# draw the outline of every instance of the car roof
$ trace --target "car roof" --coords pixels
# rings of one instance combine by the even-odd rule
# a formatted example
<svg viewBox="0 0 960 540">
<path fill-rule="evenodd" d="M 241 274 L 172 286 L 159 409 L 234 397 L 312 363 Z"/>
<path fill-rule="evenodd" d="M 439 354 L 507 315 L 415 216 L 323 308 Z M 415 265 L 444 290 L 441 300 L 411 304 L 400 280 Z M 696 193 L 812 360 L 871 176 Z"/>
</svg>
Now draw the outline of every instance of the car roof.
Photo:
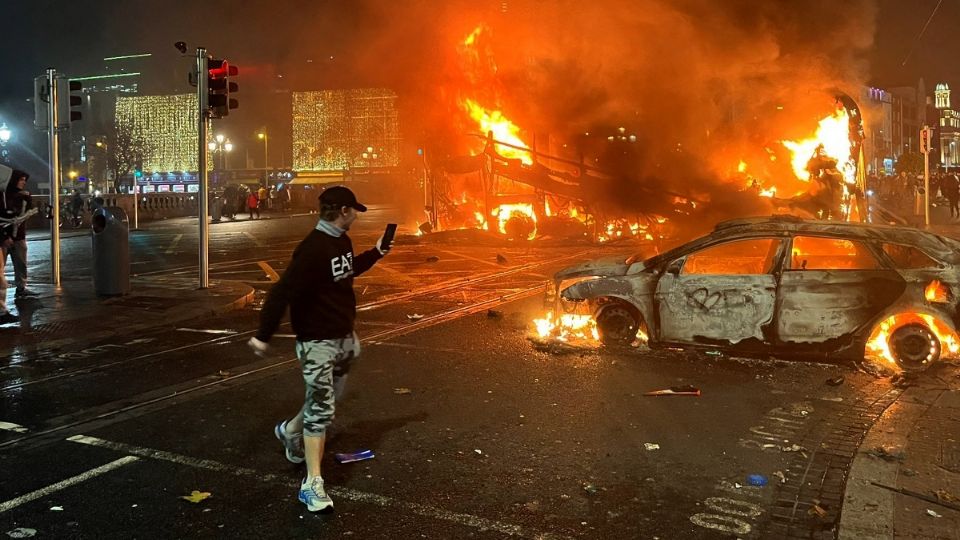
<svg viewBox="0 0 960 540">
<path fill-rule="evenodd" d="M 804 234 L 854 240 L 875 241 L 915 246 L 928 255 L 944 263 L 960 264 L 960 243 L 956 240 L 911 227 L 835 221 L 811 220 L 791 216 L 746 217 L 718 223 L 712 233 L 682 245 L 650 260 L 652 262 L 674 257 L 704 246 L 726 240 L 767 235 L 782 236 Z"/>
</svg>

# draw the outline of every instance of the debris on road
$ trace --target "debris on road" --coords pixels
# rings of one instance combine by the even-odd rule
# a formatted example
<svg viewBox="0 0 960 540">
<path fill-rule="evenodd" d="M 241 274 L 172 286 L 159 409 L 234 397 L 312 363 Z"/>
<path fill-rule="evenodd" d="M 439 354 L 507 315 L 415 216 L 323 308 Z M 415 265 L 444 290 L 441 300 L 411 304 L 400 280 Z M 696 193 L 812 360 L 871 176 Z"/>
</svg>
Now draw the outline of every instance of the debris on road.
<svg viewBox="0 0 960 540">
<path fill-rule="evenodd" d="M 478 455 L 483 455 L 483 453 L 481 449 L 475 449 L 474 452 Z"/>
<path fill-rule="evenodd" d="M 423 319 L 425 315 L 421 314 L 413 313 L 414 314 L 410 314 L 406 315 L 407 319 L 411 321 L 417 321 Z"/>
<path fill-rule="evenodd" d="M 397 395 L 402 395 L 411 394 L 411 390 L 409 388 L 399 387 L 400 388 L 395 388 L 393 389 L 393 393 Z"/>
<path fill-rule="evenodd" d="M 786 483 L 786 479 L 784 473 L 781 471 L 776 471 L 771 475 L 779 479 L 781 485 Z"/>
<path fill-rule="evenodd" d="M 893 446 L 878 446 L 867 452 L 868 455 L 888 461 L 903 461 L 906 456 L 904 451 L 902 448 Z"/>
<path fill-rule="evenodd" d="M 942 515 L 931 509 L 927 509 L 926 511 L 927 515 L 932 516 L 930 517 L 940 518 L 943 516 Z"/>
<path fill-rule="evenodd" d="M 593 484 L 589 483 L 585 483 L 583 486 L 583 490 L 587 493 L 590 494 L 594 494 L 598 492 L 599 491 L 597 487 Z"/>
<path fill-rule="evenodd" d="M 892 370 L 883 364 L 868 360 L 863 360 L 865 361 L 857 363 L 857 366 L 860 370 L 877 378 L 883 378 L 890 377 L 894 374 Z"/>
<path fill-rule="evenodd" d="M 813 504 L 813 505 L 808 511 L 808 515 L 815 516 L 821 519 L 825 519 L 828 515 L 828 511 L 819 505 L 818 501 Z"/>
<path fill-rule="evenodd" d="M 842 385 L 845 381 L 845 379 L 842 375 L 837 377 L 826 380 L 826 384 L 832 386 L 838 386 Z"/>
<path fill-rule="evenodd" d="M 504 313 L 505 312 L 497 310 L 491 309 L 490 308 L 487 312 L 487 317 L 489 318 L 493 318 L 498 319 L 503 317 Z"/>
<path fill-rule="evenodd" d="M 660 445 L 656 443 L 644 443 L 644 446 L 647 451 L 653 451 L 658 450 L 660 449 Z"/>
<path fill-rule="evenodd" d="M 805 455 L 806 449 L 798 444 L 793 444 L 789 446 L 781 446 L 780 448 L 782 452 L 798 452 Z"/>
<path fill-rule="evenodd" d="M 21 528 L 14 529 L 6 533 L 8 537 L 16 539 L 31 538 L 35 536 L 37 532 L 35 529 L 30 528 L 20 527 Z"/>
<path fill-rule="evenodd" d="M 917 476 L 919 473 L 915 470 L 908 468 L 900 468 L 901 472 L 905 475 L 903 476 L 912 477 Z"/>
<path fill-rule="evenodd" d="M 760 474 L 752 474 L 747 476 L 747 478 L 749 485 L 762 487 L 767 485 L 767 478 Z"/>
<path fill-rule="evenodd" d="M 933 491 L 939 501 L 944 502 L 952 502 L 950 503 L 960 502 L 960 498 L 959 498 L 948 491 L 942 489 Z"/>
<path fill-rule="evenodd" d="M 337 461 L 342 464 L 372 459 L 376 456 L 370 449 L 366 449 L 352 453 L 336 453 L 334 456 Z"/>
<path fill-rule="evenodd" d="M 664 389 L 651 391 L 644 394 L 646 396 L 660 396 L 673 395 L 696 396 L 701 396 L 701 390 L 691 385 L 686 385 L 684 386 L 680 386 Z"/>
<path fill-rule="evenodd" d="M 435 263 L 440 261 L 439 257 L 435 256 L 431 256 L 426 259 L 426 262 L 431 263 Z"/>
<path fill-rule="evenodd" d="M 204 500 L 212 496 L 211 492 L 204 492 L 193 490 L 190 495 L 180 496 L 179 498 L 195 504 L 199 503 Z"/>
<path fill-rule="evenodd" d="M 497 254 L 496 261 L 500 264 L 504 265 L 508 263 L 508 261 L 503 255 L 499 254 Z"/>
<path fill-rule="evenodd" d="M 50 511 L 62 511 L 64 510 L 62 506 L 54 506 L 50 508 Z"/>
</svg>

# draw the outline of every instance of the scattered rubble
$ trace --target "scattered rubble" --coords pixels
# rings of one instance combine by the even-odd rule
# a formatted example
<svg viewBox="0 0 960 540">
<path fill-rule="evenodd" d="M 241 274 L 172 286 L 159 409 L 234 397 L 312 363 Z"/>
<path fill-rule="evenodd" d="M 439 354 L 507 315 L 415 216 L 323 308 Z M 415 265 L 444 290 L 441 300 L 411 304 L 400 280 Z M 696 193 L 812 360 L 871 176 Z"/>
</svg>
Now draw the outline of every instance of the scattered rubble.
<svg viewBox="0 0 960 540">
<path fill-rule="evenodd" d="M 402 395 L 411 394 L 411 390 L 408 388 L 403 387 L 393 388 L 393 393 L 398 395 Z"/>
<path fill-rule="evenodd" d="M 838 386 L 842 385 L 845 381 L 845 379 L 842 375 L 837 377 L 826 380 L 826 384 L 830 386 Z"/>
<path fill-rule="evenodd" d="M 425 315 L 421 314 L 413 313 L 414 314 L 410 314 L 406 315 L 407 319 L 411 321 L 418 321 L 424 318 Z"/>
<path fill-rule="evenodd" d="M 506 265 L 509 261 L 502 255 L 497 253 L 496 262 L 502 265 Z"/>
<path fill-rule="evenodd" d="M 591 483 L 585 483 L 582 487 L 585 492 L 589 494 L 594 494 L 598 492 L 599 491 L 597 487 L 593 484 Z"/>
<path fill-rule="evenodd" d="M 821 519 L 826 519 L 828 515 L 828 511 L 819 504 L 819 501 L 815 501 L 812 507 L 808 511 L 808 515 L 814 516 Z"/>
<path fill-rule="evenodd" d="M 426 259 L 426 262 L 431 263 L 436 263 L 440 261 L 439 257 L 435 256 L 431 256 Z"/>
<path fill-rule="evenodd" d="M 12 530 L 6 533 L 8 537 L 16 539 L 30 538 L 35 536 L 37 532 L 36 530 L 31 528 L 20 527 Z"/>
<path fill-rule="evenodd" d="M 487 312 L 487 317 L 490 318 L 499 319 L 503 317 L 504 313 L 505 312 L 497 310 L 491 309 L 490 308 Z"/>
<path fill-rule="evenodd" d="M 889 446 L 878 446 L 867 452 L 868 455 L 888 461 L 897 461 L 902 462 L 906 456 L 904 451 L 901 447 Z"/>
<path fill-rule="evenodd" d="M 781 485 L 786 483 L 786 479 L 784 473 L 781 471 L 776 471 L 771 475 L 774 477 L 779 479 Z"/>
<path fill-rule="evenodd" d="M 933 491 L 939 501 L 944 502 L 953 503 L 960 502 L 960 498 L 959 498 L 948 491 L 941 489 L 939 490 Z"/>
<path fill-rule="evenodd" d="M 691 385 L 683 385 L 685 386 L 680 386 L 646 392 L 643 396 L 663 396 L 672 395 L 695 396 L 701 396 L 701 390 Z"/>
<path fill-rule="evenodd" d="M 647 451 L 653 451 L 658 450 L 660 449 L 660 445 L 656 443 L 644 443 L 644 446 Z"/>
<path fill-rule="evenodd" d="M 926 509 L 926 514 L 932 517 L 936 518 L 940 518 L 943 516 L 942 515 L 931 509 Z"/>
</svg>

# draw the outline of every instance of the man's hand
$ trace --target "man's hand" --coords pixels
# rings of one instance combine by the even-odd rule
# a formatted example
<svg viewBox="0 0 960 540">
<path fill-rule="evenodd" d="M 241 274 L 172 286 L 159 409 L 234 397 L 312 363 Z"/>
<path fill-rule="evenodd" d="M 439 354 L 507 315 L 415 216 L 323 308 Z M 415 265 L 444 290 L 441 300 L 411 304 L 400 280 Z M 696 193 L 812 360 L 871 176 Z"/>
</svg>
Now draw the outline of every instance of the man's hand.
<svg viewBox="0 0 960 540">
<path fill-rule="evenodd" d="M 376 244 L 377 249 L 381 255 L 386 255 L 390 250 L 392 246 L 392 242 L 384 246 L 384 238 L 382 235 L 378 240 Z"/>
</svg>

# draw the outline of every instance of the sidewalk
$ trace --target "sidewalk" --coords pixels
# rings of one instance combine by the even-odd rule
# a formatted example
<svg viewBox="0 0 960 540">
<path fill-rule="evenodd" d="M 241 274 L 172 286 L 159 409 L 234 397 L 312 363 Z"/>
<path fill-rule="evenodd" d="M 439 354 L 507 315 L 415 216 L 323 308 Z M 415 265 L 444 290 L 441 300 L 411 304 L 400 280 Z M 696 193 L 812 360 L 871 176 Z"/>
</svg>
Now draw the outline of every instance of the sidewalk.
<svg viewBox="0 0 960 540">
<path fill-rule="evenodd" d="M 14 299 L 15 287 L 8 288 L 7 302 L 11 311 L 20 315 L 22 321 L 18 324 L 0 326 L 0 349 L 42 342 L 45 348 L 54 348 L 66 343 L 104 339 L 119 333 L 141 330 L 163 324 L 168 325 L 198 317 L 214 315 L 241 308 L 253 300 L 254 288 L 241 282 L 211 280 L 209 289 L 199 290 L 197 279 L 160 277 L 131 277 L 131 293 L 123 296 L 101 297 L 96 295 L 91 279 L 73 280 L 62 279 L 60 288 L 42 282 L 30 282 L 29 289 L 39 294 L 37 298 Z"/>
<path fill-rule="evenodd" d="M 942 539 L 960 539 L 960 366 L 945 365 L 921 376 L 914 386 L 909 387 L 868 432 L 855 457 L 847 482 L 838 538 L 843 539 L 933 538 Z"/>
</svg>

